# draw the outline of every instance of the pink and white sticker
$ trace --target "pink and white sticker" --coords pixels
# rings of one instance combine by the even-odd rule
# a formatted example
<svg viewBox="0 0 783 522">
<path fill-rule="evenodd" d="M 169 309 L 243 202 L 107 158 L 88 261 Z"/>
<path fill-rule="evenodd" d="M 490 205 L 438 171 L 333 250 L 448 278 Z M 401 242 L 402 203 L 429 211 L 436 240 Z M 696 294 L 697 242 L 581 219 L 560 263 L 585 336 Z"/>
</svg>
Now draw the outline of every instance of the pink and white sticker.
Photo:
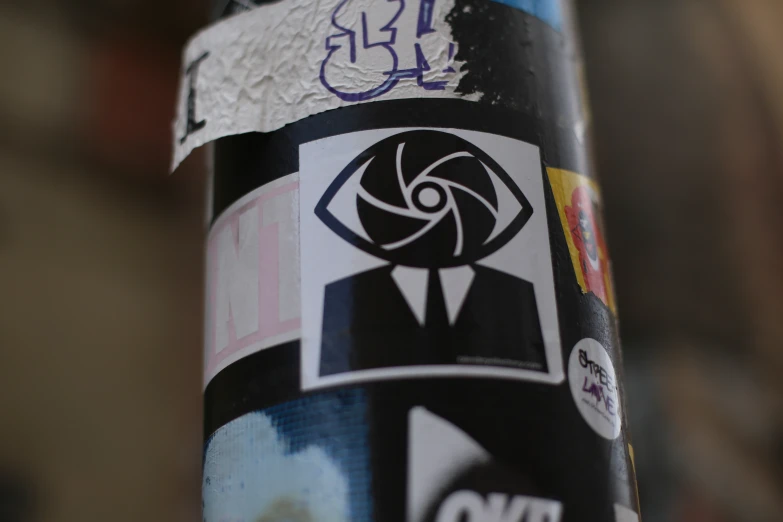
<svg viewBox="0 0 783 522">
<path fill-rule="evenodd" d="M 299 187 L 298 174 L 291 174 L 267 184 L 245 196 L 226 210 L 213 226 L 208 238 L 207 257 L 207 297 L 204 370 L 204 388 L 224 368 L 238 360 L 270 347 L 298 339 L 300 335 L 299 216 Z"/>
</svg>

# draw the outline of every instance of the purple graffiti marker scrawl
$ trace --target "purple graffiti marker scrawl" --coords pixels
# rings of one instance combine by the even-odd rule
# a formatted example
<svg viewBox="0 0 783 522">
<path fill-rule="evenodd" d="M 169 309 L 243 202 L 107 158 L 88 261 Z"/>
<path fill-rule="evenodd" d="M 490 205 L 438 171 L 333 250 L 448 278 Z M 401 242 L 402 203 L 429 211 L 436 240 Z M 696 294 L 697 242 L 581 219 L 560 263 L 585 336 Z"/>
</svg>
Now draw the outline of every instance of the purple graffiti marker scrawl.
<svg viewBox="0 0 783 522">
<path fill-rule="evenodd" d="M 453 61 L 455 53 L 455 47 L 456 47 L 454 43 L 450 43 L 449 46 L 448 62 L 449 64 L 443 71 L 443 72 L 452 73 L 456 73 L 456 70 L 450 65 Z"/>
<path fill-rule="evenodd" d="M 380 96 L 393 88 L 399 80 L 394 74 L 397 69 L 398 59 L 394 47 L 396 42 L 397 30 L 394 25 L 405 8 L 405 0 L 392 0 L 388 3 L 398 3 L 396 10 L 373 10 L 368 21 L 368 11 L 359 12 L 361 39 L 361 53 L 357 52 L 357 32 L 347 25 L 343 25 L 342 20 L 353 20 L 357 18 L 355 11 L 357 2 L 353 0 L 342 0 L 331 15 L 331 23 L 339 32 L 326 38 L 327 56 L 322 63 L 320 73 L 321 83 L 331 92 L 343 100 L 350 102 L 364 101 Z M 345 62 L 346 46 L 349 56 L 350 64 L 361 66 L 359 54 L 363 55 L 364 60 L 388 65 L 386 76 L 381 83 L 364 90 L 350 91 L 351 76 L 355 67 L 348 68 Z M 369 33 L 372 27 L 385 14 L 387 18 L 378 31 L 387 39 L 371 43 Z"/>
<path fill-rule="evenodd" d="M 448 81 L 424 81 L 424 72 L 430 71 L 431 68 L 422 51 L 420 44 L 415 44 L 417 67 L 418 74 L 417 77 L 417 84 L 427 90 L 445 90 Z"/>
<path fill-rule="evenodd" d="M 359 102 L 376 98 L 394 89 L 400 80 L 406 78 L 416 79 L 416 84 L 425 90 L 445 90 L 448 80 L 425 80 L 424 74 L 434 70 L 421 43 L 428 35 L 435 34 L 435 0 L 421 0 L 407 3 L 403 0 L 388 0 L 369 2 L 362 2 L 358 0 L 342 0 L 331 14 L 331 26 L 338 31 L 327 36 L 325 48 L 328 52 L 321 65 L 319 78 L 326 89 L 344 101 Z M 455 43 L 449 42 L 448 65 L 437 64 L 442 73 L 456 74 L 456 70 L 449 66 L 456 51 Z"/>
<path fill-rule="evenodd" d="M 423 35 L 435 32 L 432 26 L 434 5 L 435 0 L 421 0 L 417 30 L 417 38 L 421 38 Z"/>
</svg>

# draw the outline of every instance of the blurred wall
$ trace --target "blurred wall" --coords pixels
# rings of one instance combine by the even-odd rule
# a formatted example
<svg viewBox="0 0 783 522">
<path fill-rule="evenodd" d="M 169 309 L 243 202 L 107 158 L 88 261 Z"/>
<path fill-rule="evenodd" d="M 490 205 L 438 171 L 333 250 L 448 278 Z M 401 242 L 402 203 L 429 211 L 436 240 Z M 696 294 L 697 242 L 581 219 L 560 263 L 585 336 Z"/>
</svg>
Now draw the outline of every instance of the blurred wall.
<svg viewBox="0 0 783 522">
<path fill-rule="evenodd" d="M 201 303 L 203 176 L 191 166 L 174 178 L 166 175 L 180 48 L 205 17 L 184 2 L 163 6 L 158 2 L 27 2 L 2 2 L 0 10 L 0 192 L 0 471 L 0 520 L 82 521 L 199 520 L 201 425 L 200 415 Z"/>
<path fill-rule="evenodd" d="M 606 215 L 620 304 L 632 432 L 637 450 L 643 513 L 648 520 L 783 520 L 783 434 L 781 427 L 783 359 L 783 246 L 779 231 L 783 221 L 783 94 L 783 3 L 771 0 L 592 0 L 580 3 L 587 70 L 592 97 L 598 171 L 604 188 Z"/>
<path fill-rule="evenodd" d="M 187 36 L 205 23 L 207 6 L 183 0 L 6 0 L 0 8 L 0 192 L 0 450 L 0 520 L 195 520 L 199 519 L 201 316 L 203 157 L 196 154 L 171 178 L 166 173 L 180 50 Z M 587 0 L 579 3 L 596 141 L 596 161 L 602 182 L 622 318 L 630 412 L 645 521 L 769 521 L 782 519 L 783 453 L 780 401 L 783 383 L 783 252 L 778 230 L 783 223 L 783 93 L 783 3 L 776 0 Z"/>
</svg>

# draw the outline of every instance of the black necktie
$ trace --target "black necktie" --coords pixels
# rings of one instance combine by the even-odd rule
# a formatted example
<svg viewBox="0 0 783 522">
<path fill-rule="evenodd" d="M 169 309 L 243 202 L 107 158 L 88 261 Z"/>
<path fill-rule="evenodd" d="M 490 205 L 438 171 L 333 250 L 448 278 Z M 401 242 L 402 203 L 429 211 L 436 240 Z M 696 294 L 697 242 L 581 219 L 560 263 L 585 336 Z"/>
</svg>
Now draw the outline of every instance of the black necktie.
<svg viewBox="0 0 783 522">
<path fill-rule="evenodd" d="M 436 327 L 438 328 L 449 327 L 449 321 L 443 292 L 439 275 L 439 270 L 429 270 L 425 323 L 425 328 L 431 328 Z"/>
</svg>

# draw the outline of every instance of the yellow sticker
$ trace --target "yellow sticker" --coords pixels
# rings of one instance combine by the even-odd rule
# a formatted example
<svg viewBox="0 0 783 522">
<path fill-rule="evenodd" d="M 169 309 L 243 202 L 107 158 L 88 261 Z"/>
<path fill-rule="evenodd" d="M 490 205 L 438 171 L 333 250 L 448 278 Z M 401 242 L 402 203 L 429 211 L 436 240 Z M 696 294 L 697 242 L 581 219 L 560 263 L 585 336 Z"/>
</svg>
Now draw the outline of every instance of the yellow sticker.
<svg viewBox="0 0 783 522">
<path fill-rule="evenodd" d="M 616 306 L 611 273 L 611 264 L 606 246 L 602 215 L 602 207 L 599 189 L 596 183 L 589 178 L 567 170 L 548 168 L 547 171 L 557 205 L 559 217 L 562 224 L 578 283 L 584 293 L 593 293 L 615 314 Z"/>
<path fill-rule="evenodd" d="M 636 476 L 636 471 L 634 451 L 633 446 L 628 442 L 628 447 L 630 459 L 632 467 L 633 475 L 633 482 L 635 486 L 637 502 L 639 501 L 639 497 L 638 482 Z M 640 510 L 638 504 L 636 508 Z M 641 515 L 639 515 L 639 520 L 641 520 Z"/>
</svg>

